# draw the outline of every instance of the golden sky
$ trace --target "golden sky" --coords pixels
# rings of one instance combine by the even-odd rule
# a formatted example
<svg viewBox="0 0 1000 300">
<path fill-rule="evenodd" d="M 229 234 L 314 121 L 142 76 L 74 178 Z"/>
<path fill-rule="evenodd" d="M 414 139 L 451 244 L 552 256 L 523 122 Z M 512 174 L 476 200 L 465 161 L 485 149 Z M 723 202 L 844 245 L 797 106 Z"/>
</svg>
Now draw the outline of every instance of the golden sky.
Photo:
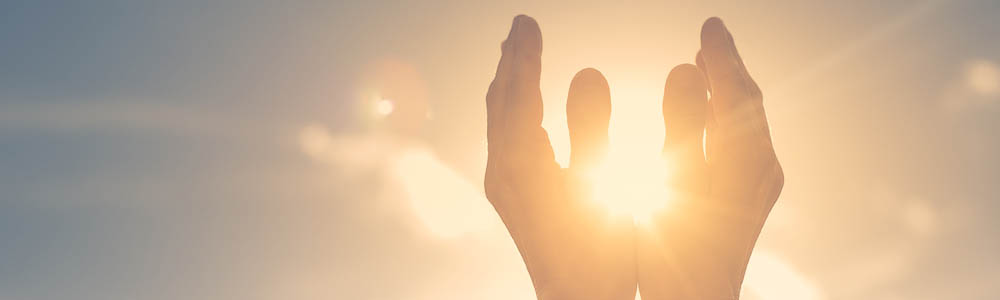
<svg viewBox="0 0 1000 300">
<path fill-rule="evenodd" d="M 226 1 L 159 3 L 19 3 L 5 10 L 0 38 L 13 43 L 0 52 L 0 213 L 0 269 L 0 299 L 531 299 L 531 283 L 509 236 L 481 193 L 485 160 L 485 95 L 500 56 L 500 46 L 515 14 L 527 14 L 539 21 L 544 41 L 541 79 L 546 127 L 560 164 L 569 160 L 565 105 L 570 80 L 579 69 L 595 67 L 608 78 L 612 97 L 611 144 L 624 157 L 655 157 L 662 145 L 661 95 L 668 71 L 677 64 L 693 62 L 702 21 L 713 15 L 724 19 L 752 76 L 761 87 L 777 154 L 785 171 L 786 185 L 759 239 L 744 287 L 744 299 L 991 299 L 1000 276 L 996 186 L 998 179 L 1000 74 L 999 5 L 990 0 L 896 1 L 586 1 L 509 1 L 500 3 L 460 1 L 379 1 L 336 3 Z"/>
</svg>

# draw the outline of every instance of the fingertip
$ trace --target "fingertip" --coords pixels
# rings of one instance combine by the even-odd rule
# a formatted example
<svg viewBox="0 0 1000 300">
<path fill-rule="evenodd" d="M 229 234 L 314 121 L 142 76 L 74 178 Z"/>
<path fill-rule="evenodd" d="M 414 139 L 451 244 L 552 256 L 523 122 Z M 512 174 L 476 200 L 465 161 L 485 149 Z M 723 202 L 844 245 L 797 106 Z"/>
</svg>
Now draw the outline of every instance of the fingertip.
<svg viewBox="0 0 1000 300">
<path fill-rule="evenodd" d="M 532 24 L 532 23 L 537 25 L 537 22 L 531 17 L 527 15 L 523 14 L 518 14 L 520 15 L 515 16 L 513 20 L 514 25 L 521 24 Z"/>
<path fill-rule="evenodd" d="M 536 20 L 529 16 L 523 14 L 519 14 L 513 20 L 511 30 L 508 37 L 508 40 L 514 40 L 517 48 L 525 53 L 529 53 L 540 54 L 542 49 L 542 44 L 540 28 Z"/>
<path fill-rule="evenodd" d="M 681 64 L 672 69 L 665 83 L 662 109 L 665 123 L 682 123 L 680 128 L 696 128 L 703 125 L 704 115 L 707 104 L 707 85 L 701 72 L 694 64 Z M 686 132 L 686 129 L 679 129 Z"/>
<path fill-rule="evenodd" d="M 746 94 L 749 78 L 734 43 L 732 36 L 720 19 L 713 17 L 706 21 L 702 30 L 702 42 L 698 61 L 706 75 L 713 94 L 739 95 Z"/>
<path fill-rule="evenodd" d="M 598 70 L 591 68 L 586 68 L 576 73 L 571 82 L 566 106 L 567 122 L 570 138 L 570 168 L 578 170 L 584 170 L 591 167 L 601 159 L 606 151 L 608 140 L 607 134 L 611 111 L 611 104 L 609 87 L 605 78 Z"/>
<path fill-rule="evenodd" d="M 586 68 L 577 72 L 574 76 L 571 82 L 571 87 L 575 85 L 585 86 L 592 87 L 603 87 L 604 89 L 608 89 L 608 84 L 605 78 L 601 72 L 593 68 Z"/>
<path fill-rule="evenodd" d="M 723 21 L 717 17 L 711 17 L 705 21 L 702 27 L 701 34 L 701 41 L 703 49 L 718 47 L 723 46 L 728 39 L 727 35 L 728 35 L 726 27 Z"/>
<path fill-rule="evenodd" d="M 585 68 L 578 72 L 571 81 L 567 103 L 568 122 L 591 120 L 599 120 L 606 123 L 610 116 L 610 92 L 608 83 L 604 76 L 597 70 L 593 68 Z"/>
<path fill-rule="evenodd" d="M 674 171 L 681 176 L 670 179 L 670 185 L 679 191 L 691 192 L 696 191 L 702 191 L 704 181 L 705 165 L 702 143 L 708 104 L 707 87 L 701 71 L 697 66 L 690 64 L 681 64 L 672 69 L 665 83 L 663 101 L 663 112 L 665 131 L 663 153 L 674 166 Z"/>
<path fill-rule="evenodd" d="M 525 14 L 518 14 L 513 19 L 515 24 L 521 21 L 529 21 L 533 20 L 533 18 Z"/>
<path fill-rule="evenodd" d="M 690 64 L 681 64 L 672 69 L 666 81 L 664 88 L 664 92 L 663 113 L 666 120 L 678 116 L 684 116 L 699 115 L 704 108 L 703 107 L 707 101 L 707 85 L 701 71 L 697 66 Z"/>
<path fill-rule="evenodd" d="M 724 26 L 724 23 L 720 17 L 716 16 L 712 16 L 707 19 L 706 20 L 703 25 L 705 26 L 714 25 L 712 26 L 719 25 Z"/>
<path fill-rule="evenodd" d="M 669 74 L 666 83 L 666 88 L 675 88 L 685 90 L 701 90 L 703 91 L 707 88 L 701 71 L 697 66 L 690 64 L 682 64 L 673 68 Z"/>
<path fill-rule="evenodd" d="M 610 100 L 610 91 L 608 83 L 604 76 L 597 70 L 593 68 L 586 68 L 576 73 L 571 82 L 567 102 L 567 118 L 571 128 L 578 124 L 587 123 L 596 124 L 597 128 L 602 123 L 606 124 L 610 118 L 611 105 Z"/>
</svg>

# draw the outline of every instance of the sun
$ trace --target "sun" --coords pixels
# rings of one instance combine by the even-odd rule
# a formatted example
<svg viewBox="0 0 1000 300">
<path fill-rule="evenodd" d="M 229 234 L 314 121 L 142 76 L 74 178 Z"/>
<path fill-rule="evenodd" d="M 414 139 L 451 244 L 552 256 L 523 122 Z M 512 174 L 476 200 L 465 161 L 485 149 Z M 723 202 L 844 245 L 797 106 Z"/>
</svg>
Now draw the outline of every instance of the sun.
<svg viewBox="0 0 1000 300">
<path fill-rule="evenodd" d="M 631 215 L 636 223 L 647 223 L 656 212 L 668 208 L 670 194 L 666 184 L 669 169 L 665 160 L 658 156 L 650 157 L 631 155 L 624 153 L 612 153 L 601 165 L 593 169 L 589 175 L 592 183 L 592 199 L 608 209 L 610 214 L 626 214 Z"/>
<path fill-rule="evenodd" d="M 664 131 L 664 125 L 660 101 L 617 101 L 613 102 L 611 119 L 608 130 L 609 142 L 608 154 L 601 164 L 592 171 L 592 198 L 607 208 L 611 214 L 630 214 L 637 224 L 648 223 L 656 213 L 670 209 L 671 193 L 667 183 L 672 169 L 671 163 L 662 154 Z M 640 78 L 633 78 L 619 84 L 612 89 L 612 99 L 660 99 L 662 91 L 662 83 Z"/>
<path fill-rule="evenodd" d="M 608 153 L 601 163 L 587 171 L 586 176 L 590 185 L 584 193 L 589 192 L 592 199 L 612 214 L 631 215 L 636 223 L 647 223 L 655 213 L 670 209 L 672 193 L 668 186 L 668 180 L 672 173 L 672 163 L 662 157 L 665 131 L 662 106 L 663 81 L 654 80 L 640 72 L 625 67 L 617 72 L 608 72 L 604 74 L 616 73 L 621 80 L 611 87 L 611 99 L 621 99 L 612 101 L 611 119 L 608 125 Z M 570 145 L 564 102 L 550 101 L 545 103 L 546 107 L 542 125 L 548 132 L 557 161 L 564 167 L 569 167 Z M 551 94 L 547 99 L 560 98 L 566 95 Z M 558 89 L 552 85 L 552 90 Z"/>
<path fill-rule="evenodd" d="M 385 117 L 392 113 L 395 109 L 395 104 L 392 100 L 388 99 L 381 99 L 376 102 L 375 107 L 377 115 L 381 117 Z"/>
</svg>

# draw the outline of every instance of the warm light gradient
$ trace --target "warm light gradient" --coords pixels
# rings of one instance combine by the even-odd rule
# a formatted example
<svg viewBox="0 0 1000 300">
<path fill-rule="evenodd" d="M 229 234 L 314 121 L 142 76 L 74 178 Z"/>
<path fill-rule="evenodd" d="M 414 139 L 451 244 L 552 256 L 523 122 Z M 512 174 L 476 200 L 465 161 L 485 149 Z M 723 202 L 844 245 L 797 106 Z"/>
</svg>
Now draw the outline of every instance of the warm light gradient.
<svg viewBox="0 0 1000 300">
<path fill-rule="evenodd" d="M 569 81 L 584 67 L 600 69 L 610 85 L 612 102 L 610 171 L 599 180 L 597 195 L 625 193 L 636 196 L 609 204 L 610 210 L 643 213 L 672 207 L 658 184 L 670 175 L 670 162 L 657 161 L 663 145 L 662 94 L 667 72 L 678 63 L 693 63 L 703 20 L 720 15 L 733 32 L 742 57 L 763 93 L 775 149 L 785 172 L 785 187 L 759 238 L 743 290 L 744 300 L 935 299 L 992 300 L 1000 277 L 1000 222 L 996 186 L 1000 179 L 1000 26 L 995 25 L 1000 6 L 995 0 L 921 1 L 635 1 L 624 4 L 612 1 L 339 1 L 295 2 L 218 0 L 169 2 L 93 1 L 23 1 L 2 5 L 0 67 L 0 299 L 457 299 L 533 299 L 532 283 L 506 229 L 482 195 L 486 150 L 486 94 L 513 16 L 524 13 L 538 20 L 544 37 L 541 82 L 546 128 L 558 162 L 566 167 L 570 153 L 565 111 Z M 643 180 L 625 183 L 619 173 Z"/>
<path fill-rule="evenodd" d="M 590 178 L 593 183 L 593 199 L 608 209 L 610 214 L 627 214 L 632 216 L 637 223 L 645 223 L 650 221 L 653 214 L 666 208 L 669 203 L 670 194 L 666 186 L 669 167 L 664 160 L 656 156 L 648 157 L 630 155 L 625 151 L 618 151 L 612 150 L 605 162 L 593 170 Z"/>
</svg>

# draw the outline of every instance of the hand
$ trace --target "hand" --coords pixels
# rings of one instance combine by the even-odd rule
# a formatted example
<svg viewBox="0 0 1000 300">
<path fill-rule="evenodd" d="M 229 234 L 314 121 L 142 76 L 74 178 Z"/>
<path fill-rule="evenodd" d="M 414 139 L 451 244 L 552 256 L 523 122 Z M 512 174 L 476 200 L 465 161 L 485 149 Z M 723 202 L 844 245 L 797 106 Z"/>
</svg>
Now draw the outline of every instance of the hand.
<svg viewBox="0 0 1000 300">
<path fill-rule="evenodd" d="M 666 130 L 664 153 L 675 166 L 670 186 L 675 193 L 667 209 L 656 216 L 652 223 L 639 228 L 638 264 L 640 293 L 644 299 L 737 299 L 749 257 L 761 228 L 783 185 L 783 174 L 772 146 L 759 88 L 749 76 L 735 47 L 733 38 L 720 19 L 713 17 L 704 23 L 701 34 L 701 49 L 697 57 L 698 66 L 680 65 L 672 70 L 665 85 L 663 108 Z M 707 99 L 706 91 L 710 88 L 711 100 Z"/>
<path fill-rule="evenodd" d="M 636 287 L 634 232 L 631 217 L 612 217 L 591 203 L 581 191 L 587 183 L 584 174 L 602 156 L 607 146 L 607 131 L 610 114 L 610 94 L 606 81 L 600 73 L 592 69 L 580 71 L 572 81 L 567 102 L 567 118 L 570 132 L 571 156 L 569 169 L 563 171 L 555 161 L 545 130 L 541 127 L 542 103 L 539 85 L 542 43 L 539 27 L 533 18 L 521 15 L 515 18 L 510 33 L 502 45 L 502 56 L 487 96 L 488 132 L 488 160 L 485 179 L 486 194 L 507 227 L 524 260 L 539 299 L 634 299 Z"/>
</svg>

